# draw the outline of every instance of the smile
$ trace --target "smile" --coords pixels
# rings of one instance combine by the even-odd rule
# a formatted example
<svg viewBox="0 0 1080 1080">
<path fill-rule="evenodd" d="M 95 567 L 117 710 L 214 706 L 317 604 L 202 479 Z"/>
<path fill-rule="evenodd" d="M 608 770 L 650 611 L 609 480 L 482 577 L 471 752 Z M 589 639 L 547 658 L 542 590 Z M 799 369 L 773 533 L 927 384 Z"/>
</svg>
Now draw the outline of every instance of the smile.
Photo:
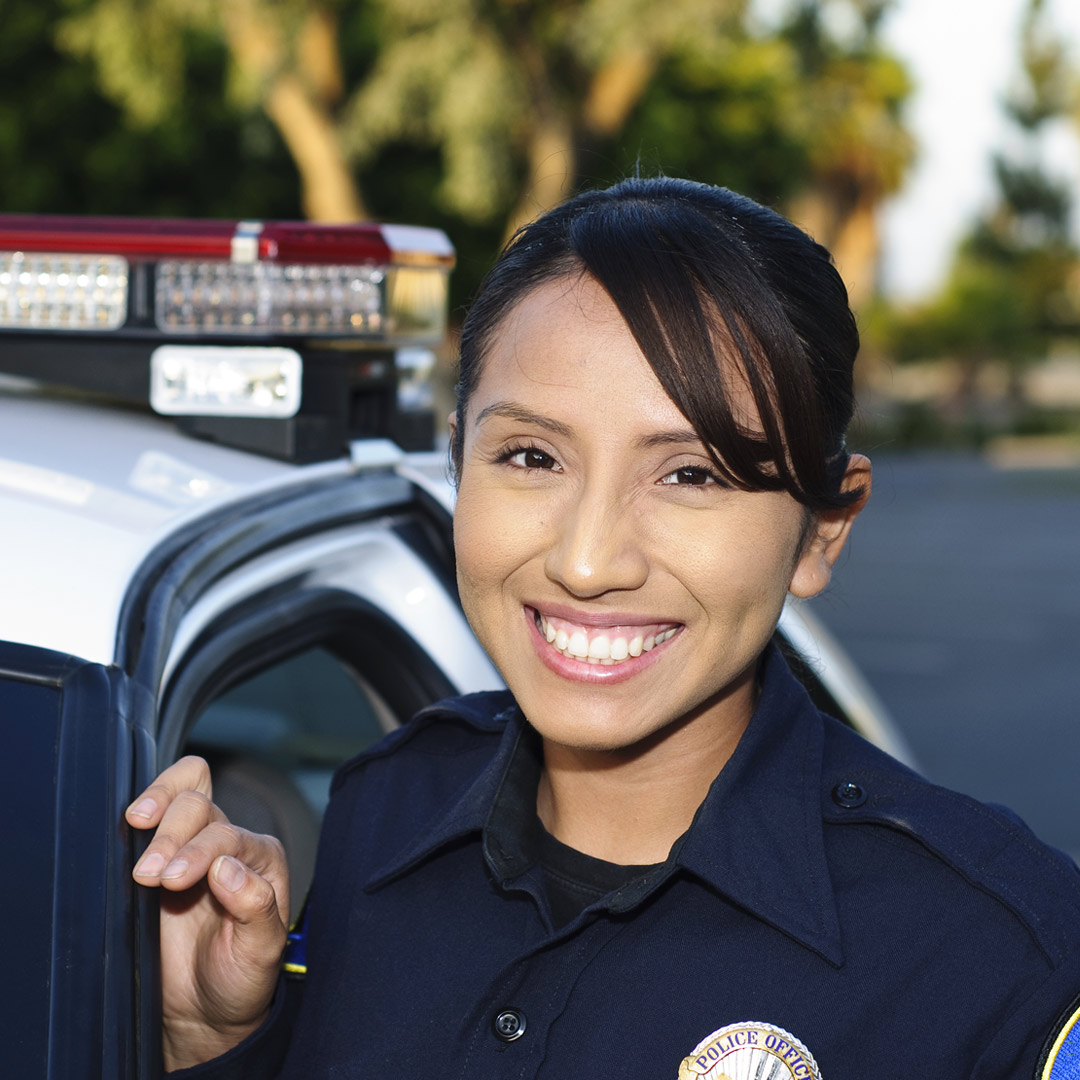
<svg viewBox="0 0 1080 1080">
<path fill-rule="evenodd" d="M 594 665 L 617 666 L 650 651 L 674 637 L 680 628 L 679 624 L 664 623 L 624 626 L 594 626 L 588 627 L 534 610 L 533 615 L 538 632 L 561 655 L 571 660 Z"/>
</svg>

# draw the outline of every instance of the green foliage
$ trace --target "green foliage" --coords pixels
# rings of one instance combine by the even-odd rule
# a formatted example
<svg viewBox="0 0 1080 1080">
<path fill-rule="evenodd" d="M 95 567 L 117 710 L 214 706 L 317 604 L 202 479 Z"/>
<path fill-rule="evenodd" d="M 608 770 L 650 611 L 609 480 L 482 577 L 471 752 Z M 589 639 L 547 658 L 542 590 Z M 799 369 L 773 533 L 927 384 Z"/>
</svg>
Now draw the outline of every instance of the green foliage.
<svg viewBox="0 0 1080 1080">
<path fill-rule="evenodd" d="M 1043 355 L 1054 338 L 1080 331 L 1080 302 L 1071 283 L 1076 272 L 1078 253 L 1069 237 L 1072 196 L 1068 186 L 1047 173 L 1040 159 L 1039 138 L 1045 123 L 1068 114 L 1070 106 L 1066 91 L 1074 77 L 1058 38 L 1046 23 L 1043 0 L 1029 0 L 1021 43 L 1021 75 L 1004 107 L 1021 133 L 1019 149 L 993 159 L 999 199 L 991 212 L 976 220 L 956 252 L 949 278 L 938 297 L 910 312 L 894 313 L 881 336 L 899 361 L 943 357 L 955 358 L 972 369 L 988 361 L 1002 361 L 1015 371 Z"/>
<path fill-rule="evenodd" d="M 224 98 L 226 55 L 221 42 L 206 34 L 188 32 L 183 43 L 183 100 L 153 126 L 142 125 L 100 92 L 96 65 L 61 52 L 54 43 L 54 29 L 71 8 L 54 0 L 3 0 L 0 4 L 0 69 L 4 74 L 4 91 L 0 98 L 0 212 L 139 214 L 155 216 L 299 217 L 297 182 L 293 166 L 273 127 L 261 113 L 240 113 Z"/>
<path fill-rule="evenodd" d="M 288 74 L 306 86 L 375 217 L 445 227 L 459 249 L 458 296 L 468 295 L 536 184 L 565 155 L 571 166 L 564 191 L 613 180 L 639 168 L 725 183 L 771 203 L 782 203 L 821 180 L 878 198 L 898 185 L 911 153 L 899 109 L 910 88 L 902 65 L 881 50 L 875 32 L 888 0 L 799 0 L 777 28 L 754 23 L 743 0 L 349 0 L 0 0 L 0 58 L 7 88 L 0 98 L 0 209 L 296 218 L 301 202 L 295 143 L 287 150 L 268 99 L 275 81 Z M 304 52 L 304 28 L 324 14 L 337 28 L 332 44 L 344 81 L 338 93 L 329 92 Z M 854 33 L 839 33 L 823 12 L 846 11 Z"/>
</svg>

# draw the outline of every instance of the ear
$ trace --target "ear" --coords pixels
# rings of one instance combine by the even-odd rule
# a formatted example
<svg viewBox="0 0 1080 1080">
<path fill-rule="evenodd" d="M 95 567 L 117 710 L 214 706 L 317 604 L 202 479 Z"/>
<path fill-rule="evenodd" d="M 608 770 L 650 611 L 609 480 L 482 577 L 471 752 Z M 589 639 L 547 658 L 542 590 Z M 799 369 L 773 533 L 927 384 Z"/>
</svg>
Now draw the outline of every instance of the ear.
<svg viewBox="0 0 1080 1080">
<path fill-rule="evenodd" d="M 851 457 L 841 485 L 843 492 L 859 490 L 859 497 L 850 505 L 841 509 L 824 511 L 816 515 L 795 567 L 789 588 L 792 595 L 806 599 L 817 595 L 827 587 L 831 578 L 832 569 L 846 542 L 853 522 L 866 504 L 871 492 L 871 463 L 865 456 L 856 454 Z"/>
<path fill-rule="evenodd" d="M 458 420 L 457 409 L 451 411 L 447 418 L 447 422 L 449 430 L 451 444 L 453 444 L 456 435 Z"/>
</svg>

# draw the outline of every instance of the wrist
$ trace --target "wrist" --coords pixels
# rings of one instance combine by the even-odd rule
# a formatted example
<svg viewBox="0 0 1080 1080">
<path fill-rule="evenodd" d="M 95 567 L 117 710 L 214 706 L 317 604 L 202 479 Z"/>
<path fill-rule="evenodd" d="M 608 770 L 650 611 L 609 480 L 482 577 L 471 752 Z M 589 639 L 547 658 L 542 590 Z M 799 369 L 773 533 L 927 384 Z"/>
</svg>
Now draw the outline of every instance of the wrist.
<svg viewBox="0 0 1080 1080">
<path fill-rule="evenodd" d="M 163 1023 L 162 1042 L 163 1062 L 167 1073 L 193 1067 L 215 1059 L 229 1052 L 260 1028 L 270 1013 L 269 1007 L 251 1021 L 216 1025 L 197 1021 L 167 1020 Z"/>
</svg>

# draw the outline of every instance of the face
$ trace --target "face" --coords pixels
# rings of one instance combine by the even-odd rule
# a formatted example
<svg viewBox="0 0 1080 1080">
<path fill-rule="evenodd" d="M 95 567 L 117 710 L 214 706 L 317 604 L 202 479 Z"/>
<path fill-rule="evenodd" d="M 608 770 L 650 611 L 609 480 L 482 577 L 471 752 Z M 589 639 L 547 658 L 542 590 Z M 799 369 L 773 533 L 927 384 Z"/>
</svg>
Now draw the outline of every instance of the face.
<svg viewBox="0 0 1080 1080">
<path fill-rule="evenodd" d="M 686 418 L 668 398 L 608 295 L 588 276 L 545 284 L 520 301 L 496 332 L 468 407 L 454 527 L 460 592 L 468 619 L 530 721 L 545 738 L 565 746 L 599 750 L 627 749 L 690 727 L 741 731 L 753 710 L 756 661 L 771 636 L 788 590 L 811 596 L 825 586 L 853 514 L 822 522 L 804 543 L 806 512 L 787 492 L 744 492 L 724 484 Z"/>
</svg>

